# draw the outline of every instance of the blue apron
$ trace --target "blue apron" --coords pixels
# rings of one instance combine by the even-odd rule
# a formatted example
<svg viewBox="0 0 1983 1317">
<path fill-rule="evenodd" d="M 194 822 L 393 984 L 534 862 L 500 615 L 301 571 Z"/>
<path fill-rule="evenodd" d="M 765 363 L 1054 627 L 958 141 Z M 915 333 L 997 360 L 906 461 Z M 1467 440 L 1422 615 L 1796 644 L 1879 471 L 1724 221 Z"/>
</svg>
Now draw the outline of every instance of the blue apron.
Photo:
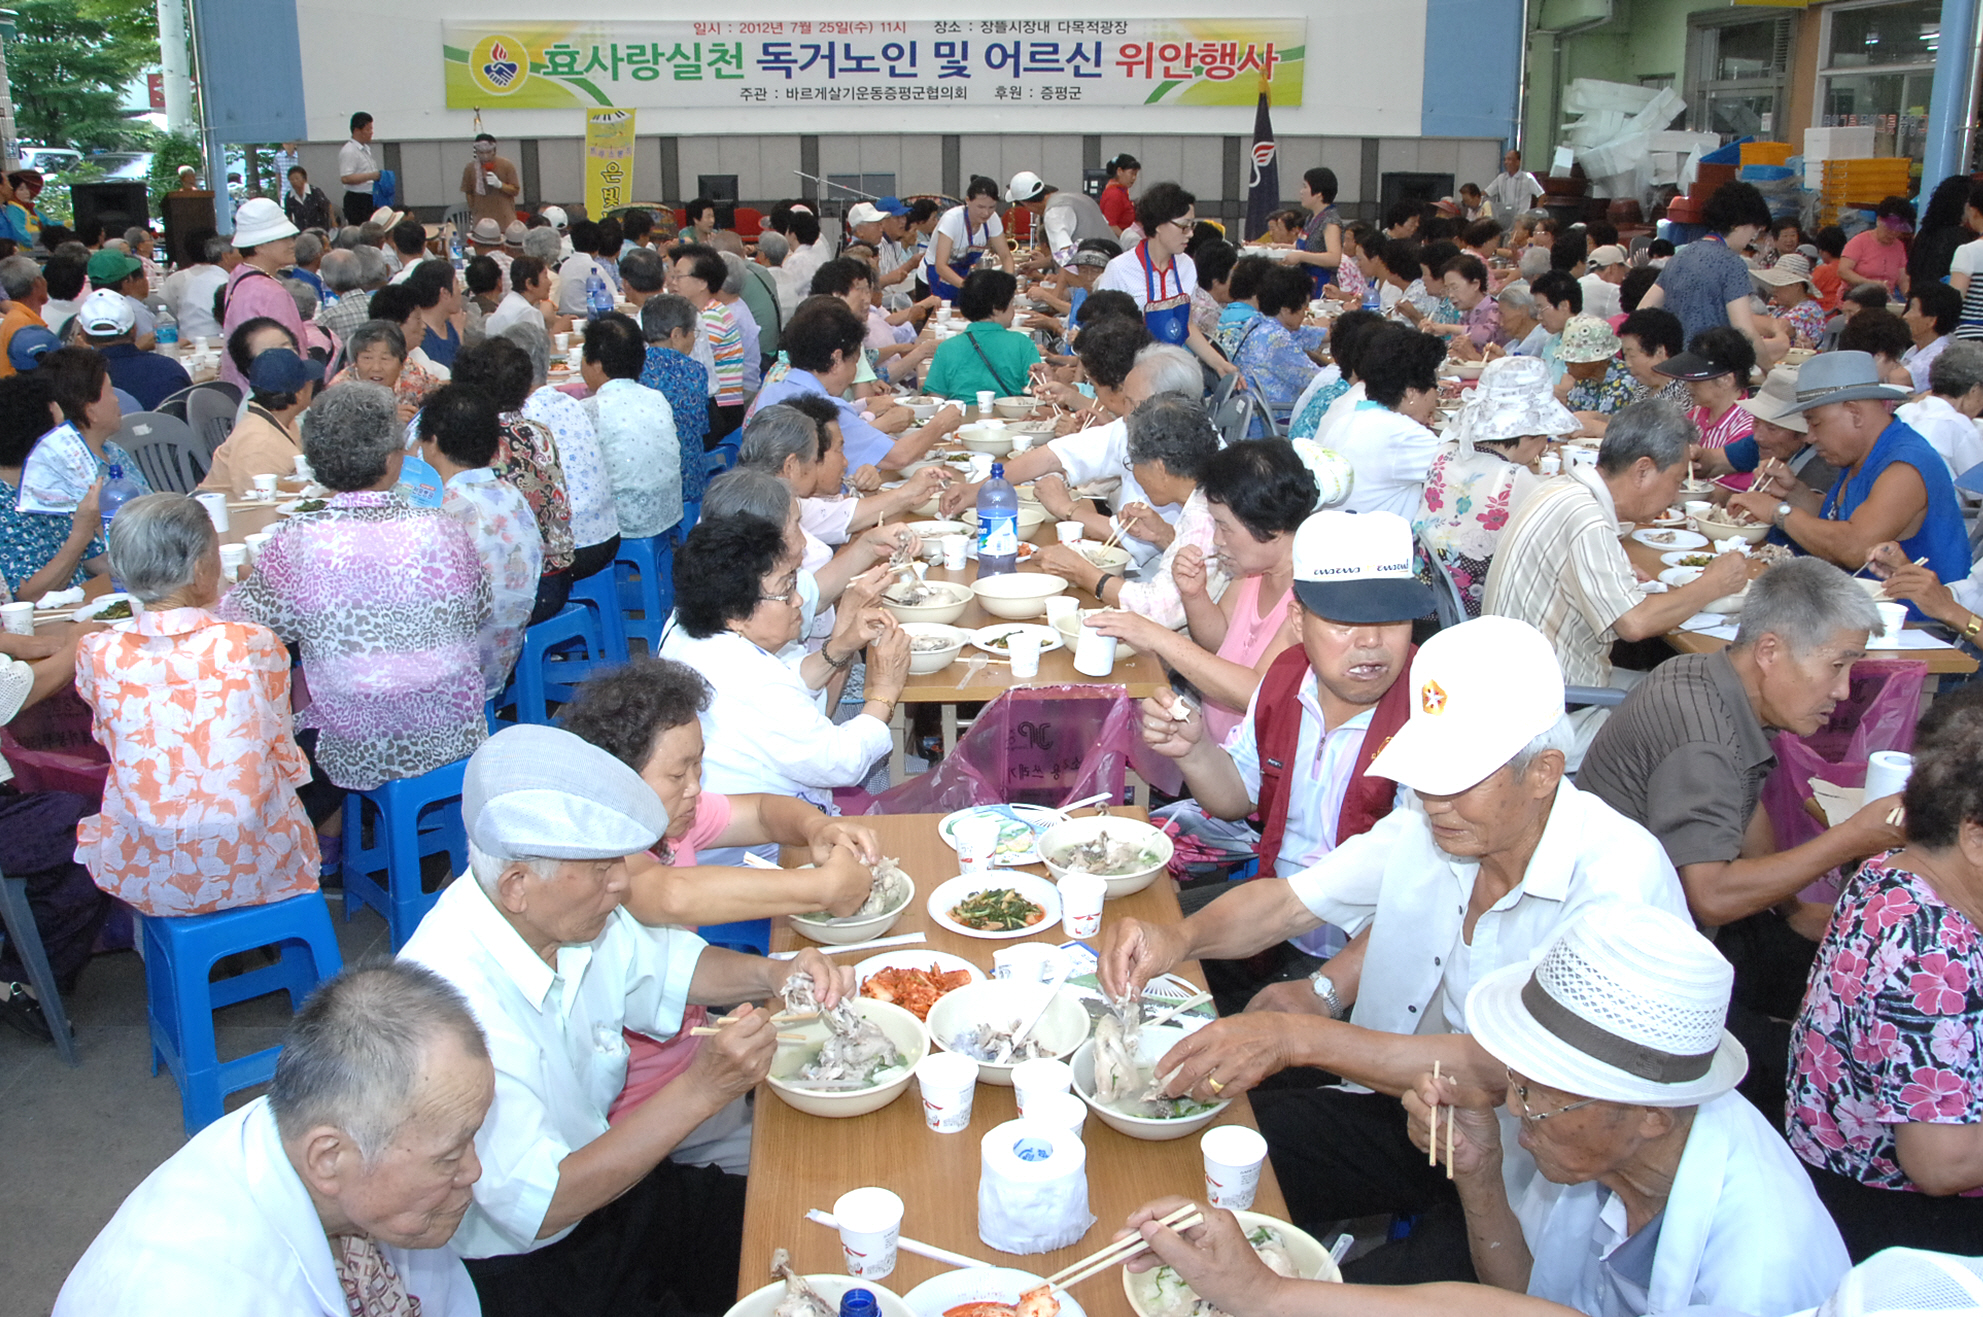
<svg viewBox="0 0 1983 1317">
<path fill-rule="evenodd" d="M 1167 270 L 1155 270 L 1148 259 L 1147 241 L 1138 245 L 1135 252 L 1146 278 L 1146 301 L 1143 309 L 1146 326 L 1157 341 L 1180 345 L 1186 342 L 1190 326 L 1191 301 L 1188 291 L 1183 288 L 1175 259 Z M 1174 294 L 1165 297 L 1165 288 L 1173 283 L 1176 289 Z"/>
<path fill-rule="evenodd" d="M 960 258 L 954 250 L 948 267 L 962 279 L 967 278 L 970 272 L 987 251 L 989 222 L 979 229 L 980 237 L 975 243 L 971 242 L 971 231 L 967 215 L 964 221 L 968 246 Z M 932 275 L 928 280 L 932 292 L 945 302 L 954 302 L 961 292 L 961 285 L 955 285 L 935 276 L 932 268 Z"/>
</svg>

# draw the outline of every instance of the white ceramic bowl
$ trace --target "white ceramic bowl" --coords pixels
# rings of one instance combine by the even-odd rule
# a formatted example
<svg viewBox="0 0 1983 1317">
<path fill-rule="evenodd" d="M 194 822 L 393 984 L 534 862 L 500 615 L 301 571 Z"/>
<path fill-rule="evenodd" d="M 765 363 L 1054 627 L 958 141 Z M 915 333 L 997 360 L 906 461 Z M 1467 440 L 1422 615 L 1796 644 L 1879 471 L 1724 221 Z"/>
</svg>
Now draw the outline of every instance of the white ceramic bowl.
<svg viewBox="0 0 1983 1317">
<path fill-rule="evenodd" d="M 1063 593 L 1069 584 L 1065 579 L 1042 572 L 1013 572 L 978 579 L 970 587 L 986 610 L 994 616 L 1011 620 L 1025 620 L 1041 616 L 1044 612 L 1044 599 Z"/>
<path fill-rule="evenodd" d="M 1462 379 L 1477 380 L 1484 369 L 1484 363 L 1475 361 L 1449 361 L 1445 364 L 1444 372 Z"/>
<path fill-rule="evenodd" d="M 1130 554 L 1119 547 L 1107 545 L 1103 542 L 1083 539 L 1072 546 L 1095 566 L 1105 571 L 1118 572 L 1130 562 Z"/>
<path fill-rule="evenodd" d="M 1721 541 L 1733 537 L 1739 537 L 1751 544 L 1759 543 L 1768 536 L 1772 528 L 1769 524 L 1741 525 L 1705 518 L 1696 518 L 1700 533 L 1709 537 L 1711 541 Z"/>
<path fill-rule="evenodd" d="M 1031 435 L 1036 440 L 1053 437 L 1056 427 L 1052 420 L 1019 420 L 1006 426 L 1008 433 L 1016 435 Z"/>
<path fill-rule="evenodd" d="M 1019 420 L 1028 417 L 1038 405 L 1037 399 L 1026 396 L 1009 396 L 994 399 L 995 416 L 1009 420 Z"/>
<path fill-rule="evenodd" d="M 1013 1268 L 984 1266 L 943 1271 L 911 1290 L 904 1298 L 915 1317 L 944 1317 L 954 1310 L 978 1303 L 994 1303 L 1010 1307 L 1016 1304 L 1021 1294 L 1045 1283 L 1042 1276 Z M 1066 1290 L 1055 1290 L 1053 1297 L 1059 1304 L 1059 1317 L 1087 1317 L 1085 1310 Z"/>
<path fill-rule="evenodd" d="M 910 1085 L 916 1065 L 929 1053 L 929 1035 L 923 1024 L 903 1008 L 869 998 L 851 998 L 852 1010 L 876 1024 L 904 1057 L 904 1067 L 894 1077 L 869 1087 L 842 1092 L 827 1092 L 793 1087 L 788 1081 L 818 1050 L 804 1043 L 780 1045 L 775 1055 L 767 1081 L 783 1101 L 804 1113 L 833 1119 L 864 1115 L 888 1105 Z M 782 1032 L 803 1034 L 808 1040 L 822 1041 L 828 1032 L 823 1021 L 816 1019 L 782 1026 Z"/>
<path fill-rule="evenodd" d="M 928 603 L 913 606 L 890 603 L 884 594 L 882 604 L 901 622 L 954 623 L 962 616 L 970 601 L 972 594 L 971 588 L 957 582 L 925 581 L 931 589 L 947 597 L 947 603 L 933 597 Z"/>
<path fill-rule="evenodd" d="M 829 1303 L 837 1305 L 847 1290 L 858 1287 L 873 1292 L 882 1317 L 915 1317 L 914 1310 L 895 1292 L 873 1281 L 843 1274 L 821 1273 L 804 1276 L 815 1291 Z M 727 1312 L 724 1317 L 770 1317 L 785 1295 L 785 1283 L 780 1280 L 754 1291 L 740 1299 Z"/>
<path fill-rule="evenodd" d="M 91 600 L 75 610 L 70 616 L 74 622 L 94 621 L 100 613 L 119 602 L 128 602 L 132 616 L 122 619 L 113 619 L 105 624 L 112 625 L 133 620 L 145 611 L 141 602 L 133 595 L 123 592 L 112 592 Z"/>
<path fill-rule="evenodd" d="M 961 521 L 932 519 L 908 522 L 908 529 L 922 540 L 927 542 L 930 538 L 952 535 L 969 535 L 973 529 Z"/>
<path fill-rule="evenodd" d="M 1105 612 L 1114 610 L 1097 608 L 1093 609 L 1082 609 L 1056 620 L 1053 625 L 1061 635 L 1064 643 L 1070 651 L 1078 649 L 1079 627 L 1083 621 Z M 1116 651 L 1117 660 L 1122 661 L 1132 657 L 1138 652 L 1134 647 L 1118 639 Z"/>
<path fill-rule="evenodd" d="M 1256 1228 L 1264 1226 L 1274 1228 L 1284 1239 L 1299 1278 L 1339 1283 L 1342 1277 L 1328 1250 L 1309 1234 L 1286 1222 L 1258 1212 L 1239 1210 L 1234 1213 L 1244 1231 L 1250 1234 Z M 1120 1274 L 1125 1295 L 1138 1317 L 1152 1317 L 1160 1309 L 1156 1299 L 1156 1268 L 1139 1274 L 1123 1269 Z"/>
<path fill-rule="evenodd" d="M 1015 435 L 1001 427 L 992 427 L 981 423 L 960 428 L 956 433 L 957 442 L 972 452 L 989 454 L 994 457 L 1002 457 L 1010 453 Z"/>
<path fill-rule="evenodd" d="M 1017 527 L 1020 538 L 1025 539 L 1038 527 L 1050 519 L 1044 507 L 1036 502 L 1020 500 L 1017 516 Z M 964 521 L 970 528 L 970 533 L 975 535 L 977 528 L 977 519 L 975 509 L 966 509 L 959 513 L 959 519 Z"/>
<path fill-rule="evenodd" d="M 819 920 L 801 916 L 788 916 L 788 922 L 793 929 L 813 941 L 828 945 L 845 945 L 868 940 L 885 935 L 904 914 L 915 897 L 915 883 L 904 875 L 908 890 L 906 895 L 897 905 L 877 915 Z"/>
<path fill-rule="evenodd" d="M 926 396 L 912 396 L 900 399 L 901 403 L 911 411 L 918 423 L 925 423 L 933 417 L 937 410 L 941 408 L 946 400 L 938 397 Z"/>
<path fill-rule="evenodd" d="M 1058 861 L 1062 852 L 1069 846 L 1089 841 L 1105 831 L 1116 838 L 1151 847 L 1161 857 L 1152 867 L 1129 874 L 1105 877 L 1108 899 L 1130 895 L 1146 889 L 1166 870 L 1174 852 L 1173 840 L 1158 828 L 1137 820 L 1096 815 L 1072 819 L 1051 828 L 1039 838 L 1038 847 L 1046 866 L 1058 881 L 1071 871 Z"/>
<path fill-rule="evenodd" d="M 972 632 L 952 625 L 932 623 L 904 623 L 901 629 L 910 636 L 912 643 L 909 672 L 914 675 L 928 675 L 939 671 L 954 661 L 970 638 Z M 918 637 L 943 639 L 945 646 L 942 650 L 919 650 L 913 646 Z"/>
<path fill-rule="evenodd" d="M 937 1000 L 929 1012 L 928 1028 L 935 1048 L 952 1051 L 949 1042 L 983 1024 L 1011 1028 L 1037 1006 L 1045 984 L 1034 982 L 1022 983 L 1007 979 L 988 979 L 953 990 Z M 1064 1059 L 1087 1040 L 1092 1024 L 1086 1008 L 1064 989 L 1058 991 L 1031 1033 L 1054 1059 Z M 1003 1087 L 1012 1087 L 1012 1066 L 979 1061 L 979 1081 Z"/>
<path fill-rule="evenodd" d="M 1103 1106 L 1094 1099 L 1094 1045 L 1091 1039 L 1075 1052 L 1069 1062 L 1074 1072 L 1073 1090 L 1110 1127 L 1133 1138 L 1149 1141 L 1167 1141 L 1189 1136 L 1209 1126 L 1231 1103 L 1228 1099 L 1194 1116 L 1172 1120 L 1133 1117 Z M 1138 1035 L 1137 1060 L 1141 1067 L 1152 1067 L 1190 1032 L 1173 1025 L 1143 1026 Z"/>
<path fill-rule="evenodd" d="M 1704 569 L 1696 567 L 1682 566 L 1675 566 L 1662 570 L 1658 575 L 1658 579 L 1672 588 L 1679 588 L 1690 584 L 1700 576 Z"/>
</svg>

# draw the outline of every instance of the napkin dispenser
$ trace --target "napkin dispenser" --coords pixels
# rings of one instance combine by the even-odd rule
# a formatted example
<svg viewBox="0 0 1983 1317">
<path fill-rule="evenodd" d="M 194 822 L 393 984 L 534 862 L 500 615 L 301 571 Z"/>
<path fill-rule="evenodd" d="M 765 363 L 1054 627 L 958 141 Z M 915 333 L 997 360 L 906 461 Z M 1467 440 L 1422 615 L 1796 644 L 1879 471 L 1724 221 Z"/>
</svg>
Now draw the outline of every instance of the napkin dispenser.
<svg viewBox="0 0 1983 1317">
<path fill-rule="evenodd" d="M 1015 1254 L 1045 1253 L 1077 1243 L 1097 1221 L 1089 1210 L 1084 1145 L 1070 1130 L 1021 1119 L 1000 1124 L 981 1140 L 982 1166 L 978 1198 L 978 1222 L 981 1241 L 998 1251 Z"/>
</svg>

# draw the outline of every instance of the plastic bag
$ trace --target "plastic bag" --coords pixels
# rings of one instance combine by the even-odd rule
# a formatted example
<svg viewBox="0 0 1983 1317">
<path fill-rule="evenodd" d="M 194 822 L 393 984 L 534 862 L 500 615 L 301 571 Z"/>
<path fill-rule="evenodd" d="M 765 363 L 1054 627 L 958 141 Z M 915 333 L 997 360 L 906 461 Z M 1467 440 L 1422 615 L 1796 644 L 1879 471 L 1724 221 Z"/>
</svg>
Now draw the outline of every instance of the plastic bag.
<svg viewBox="0 0 1983 1317">
<path fill-rule="evenodd" d="M 1780 732 L 1772 742 L 1778 761 L 1763 785 L 1760 799 L 1774 829 L 1776 849 L 1782 852 L 1818 836 L 1826 827 L 1805 805 L 1814 798 L 1809 783 L 1814 776 L 1845 787 L 1863 786 L 1869 755 L 1882 750 L 1910 751 L 1928 666 L 1917 660 L 1862 660 L 1854 666 L 1847 699 L 1837 706 L 1828 724 L 1806 738 Z M 1798 894 L 1802 900 L 1831 904 L 1836 898 L 1842 876 L 1835 868 Z"/>
<path fill-rule="evenodd" d="M 1138 704 L 1123 687 L 1111 685 L 1054 685 L 1010 690 L 988 704 L 951 753 L 931 771 L 912 778 L 878 795 L 867 814 L 942 813 L 981 804 L 1024 803 L 1053 806 L 1105 791 L 1119 799 L 1130 766 L 1157 789 L 1175 793 L 1182 781 L 1175 764 L 1143 745 Z"/>
</svg>

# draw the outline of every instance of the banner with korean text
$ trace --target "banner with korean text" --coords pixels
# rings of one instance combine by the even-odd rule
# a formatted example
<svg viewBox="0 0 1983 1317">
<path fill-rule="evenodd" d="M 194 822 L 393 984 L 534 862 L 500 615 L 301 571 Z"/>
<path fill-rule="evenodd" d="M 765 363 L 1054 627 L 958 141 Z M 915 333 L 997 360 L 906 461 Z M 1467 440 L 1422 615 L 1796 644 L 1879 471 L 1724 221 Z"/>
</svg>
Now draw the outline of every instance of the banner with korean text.
<svg viewBox="0 0 1983 1317">
<path fill-rule="evenodd" d="M 1253 104 L 1266 78 L 1278 106 L 1299 106 L 1302 100 L 1306 22 L 1305 18 L 740 21 L 443 22 L 446 99 L 449 109 L 766 106 L 823 103 L 1038 104 L 1244 106 Z"/>
<path fill-rule="evenodd" d="M 635 110 L 614 108 L 588 110 L 584 153 L 586 214 L 593 219 L 605 218 L 612 210 L 629 204 L 632 198 L 635 133 Z"/>
</svg>

